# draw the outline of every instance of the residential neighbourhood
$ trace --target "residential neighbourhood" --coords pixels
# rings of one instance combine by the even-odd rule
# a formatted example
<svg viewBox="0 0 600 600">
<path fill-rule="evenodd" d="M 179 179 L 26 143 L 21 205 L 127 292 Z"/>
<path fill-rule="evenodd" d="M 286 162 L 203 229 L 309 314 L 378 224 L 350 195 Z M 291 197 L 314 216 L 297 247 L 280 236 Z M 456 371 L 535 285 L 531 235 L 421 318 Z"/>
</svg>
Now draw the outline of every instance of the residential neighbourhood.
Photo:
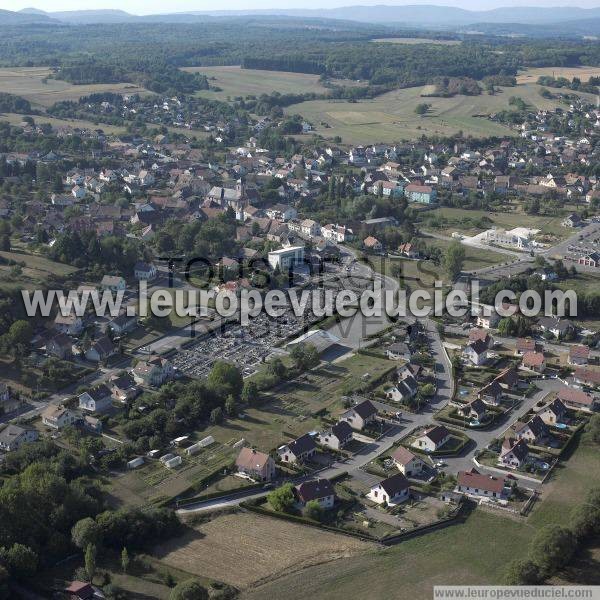
<svg viewBox="0 0 600 600">
<path fill-rule="evenodd" d="M 336 9 L 338 16 L 282 14 L 135 16 L 125 22 L 120 11 L 82 10 L 78 18 L 32 9 L 0 15 L 4 66 L 0 73 L 0 598 L 298 598 L 303 597 L 430 598 L 435 584 L 564 585 L 594 583 L 600 484 L 600 241 L 600 59 L 593 17 L 546 37 L 539 23 L 494 22 L 468 19 L 424 26 L 410 10 L 386 23 L 353 16 L 359 7 Z M 34 291 L 52 299 L 30 308 Z M 120 53 L 103 41 L 118 35 Z"/>
</svg>

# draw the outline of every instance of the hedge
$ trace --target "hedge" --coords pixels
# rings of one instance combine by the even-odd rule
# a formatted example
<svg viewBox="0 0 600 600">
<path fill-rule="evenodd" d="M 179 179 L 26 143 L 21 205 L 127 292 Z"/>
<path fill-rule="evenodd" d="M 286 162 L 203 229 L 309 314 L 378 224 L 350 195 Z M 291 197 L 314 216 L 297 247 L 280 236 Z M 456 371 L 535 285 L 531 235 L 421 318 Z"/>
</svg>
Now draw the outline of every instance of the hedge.
<svg viewBox="0 0 600 600">
<path fill-rule="evenodd" d="M 294 523 L 312 526 L 329 531 L 357 538 L 366 541 L 379 542 L 379 539 L 368 534 L 363 534 L 335 527 L 301 516 L 286 513 L 271 511 L 260 506 L 253 501 L 239 503 L 240 506 L 252 512 L 263 515 L 289 521 Z"/>
</svg>

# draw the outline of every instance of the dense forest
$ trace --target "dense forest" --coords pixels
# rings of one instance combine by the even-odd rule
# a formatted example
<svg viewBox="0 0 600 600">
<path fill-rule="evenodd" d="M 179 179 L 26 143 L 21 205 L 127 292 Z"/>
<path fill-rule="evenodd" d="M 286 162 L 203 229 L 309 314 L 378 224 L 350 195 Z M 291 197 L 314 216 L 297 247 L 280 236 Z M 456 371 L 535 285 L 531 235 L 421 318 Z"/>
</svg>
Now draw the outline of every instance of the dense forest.
<svg viewBox="0 0 600 600">
<path fill-rule="evenodd" d="M 219 28 L 210 23 L 189 24 L 141 23 L 78 26 L 75 33 L 73 26 L 61 24 L 3 27 L 0 39 L 0 66 L 51 66 L 56 70 L 53 76 L 77 83 L 133 82 L 158 93 L 191 93 L 209 86 L 205 76 L 180 71 L 183 66 L 240 65 L 245 67 L 319 74 L 328 77 L 367 81 L 372 86 L 401 87 L 438 83 L 441 77 L 481 80 L 487 77 L 513 77 L 520 66 L 557 66 L 600 65 L 600 46 L 590 40 L 537 40 L 487 36 L 465 36 L 460 44 L 449 46 L 373 43 L 373 39 L 393 35 L 393 28 L 344 22 L 318 27 L 311 21 L 270 18 L 233 17 L 219 21 Z"/>
</svg>

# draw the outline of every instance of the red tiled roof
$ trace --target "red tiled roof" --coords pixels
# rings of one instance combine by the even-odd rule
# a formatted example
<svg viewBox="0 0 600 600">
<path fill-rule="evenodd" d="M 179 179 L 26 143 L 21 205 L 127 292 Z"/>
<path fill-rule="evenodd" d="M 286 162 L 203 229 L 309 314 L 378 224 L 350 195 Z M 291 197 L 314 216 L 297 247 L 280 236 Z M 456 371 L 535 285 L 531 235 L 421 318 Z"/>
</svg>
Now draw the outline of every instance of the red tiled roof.
<svg viewBox="0 0 600 600">
<path fill-rule="evenodd" d="M 463 471 L 459 472 L 458 477 L 458 481 L 459 485 L 484 491 L 500 493 L 502 492 L 505 486 L 506 480 L 501 477 L 486 475 L 479 473 L 477 470 L 473 469 L 467 472 Z"/>
</svg>

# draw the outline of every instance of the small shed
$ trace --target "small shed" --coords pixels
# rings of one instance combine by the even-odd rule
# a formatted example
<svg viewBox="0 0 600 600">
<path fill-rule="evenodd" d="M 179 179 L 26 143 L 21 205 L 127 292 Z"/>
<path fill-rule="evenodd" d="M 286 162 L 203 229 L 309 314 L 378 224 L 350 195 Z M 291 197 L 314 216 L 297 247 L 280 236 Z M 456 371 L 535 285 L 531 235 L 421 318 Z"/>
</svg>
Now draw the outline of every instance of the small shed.
<svg viewBox="0 0 600 600">
<path fill-rule="evenodd" d="M 200 442 L 197 443 L 190 446 L 186 449 L 186 453 L 189 455 L 193 455 L 198 453 L 199 452 L 203 449 L 203 447 Z"/>
<path fill-rule="evenodd" d="M 170 469 L 172 469 L 178 467 L 182 462 L 182 457 L 180 456 L 176 456 L 164 462 L 165 466 Z"/>
<path fill-rule="evenodd" d="M 139 467 L 144 464 L 144 457 L 140 456 L 127 462 L 127 468 L 130 469 L 135 469 Z"/>
</svg>

